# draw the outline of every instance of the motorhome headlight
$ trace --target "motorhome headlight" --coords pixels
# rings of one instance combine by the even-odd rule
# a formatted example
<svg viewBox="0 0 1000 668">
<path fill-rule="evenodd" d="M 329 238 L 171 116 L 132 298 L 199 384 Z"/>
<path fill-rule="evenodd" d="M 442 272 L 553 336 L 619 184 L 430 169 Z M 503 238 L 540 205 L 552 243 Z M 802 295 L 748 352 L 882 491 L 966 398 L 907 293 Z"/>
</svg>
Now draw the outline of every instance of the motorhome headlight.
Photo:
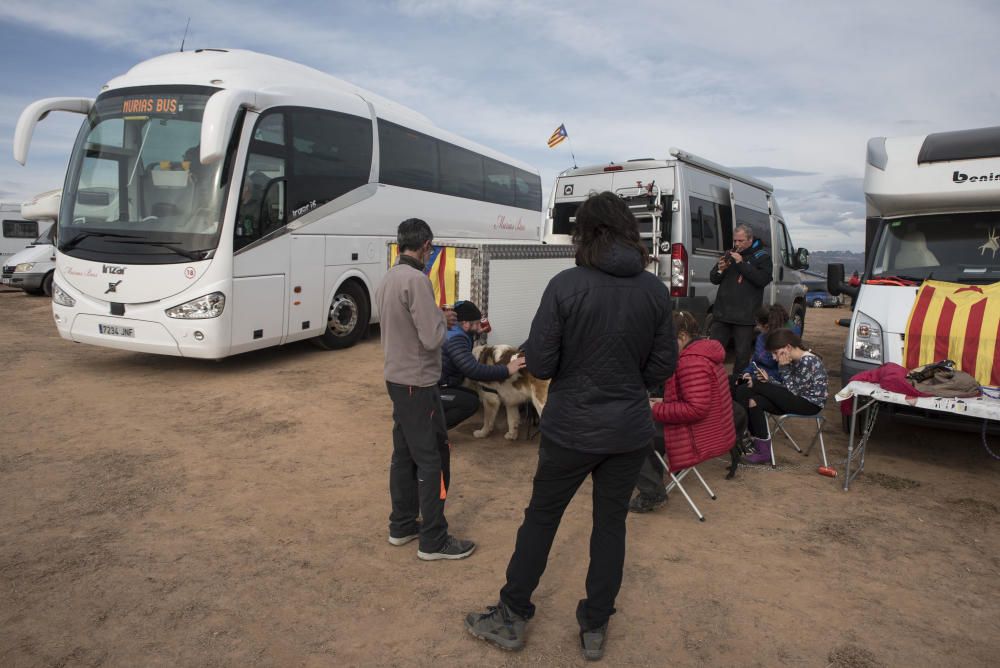
<svg viewBox="0 0 1000 668">
<path fill-rule="evenodd" d="M 857 312 L 856 315 L 853 336 L 853 358 L 857 360 L 868 361 L 881 364 L 883 360 L 883 340 L 881 327 L 874 319 L 861 312 Z"/>
<path fill-rule="evenodd" d="M 218 317 L 222 314 L 225 306 L 225 295 L 221 292 L 215 292 L 167 309 L 165 312 L 168 317 L 182 319 L 206 319 Z"/>
<path fill-rule="evenodd" d="M 65 292 L 57 283 L 53 282 L 52 285 L 52 298 L 55 303 L 62 306 L 71 307 L 75 306 L 75 299 Z"/>
<path fill-rule="evenodd" d="M 31 271 L 36 264 L 32 262 L 28 262 L 26 263 L 20 263 L 15 266 L 14 273 L 22 273 Z"/>
</svg>

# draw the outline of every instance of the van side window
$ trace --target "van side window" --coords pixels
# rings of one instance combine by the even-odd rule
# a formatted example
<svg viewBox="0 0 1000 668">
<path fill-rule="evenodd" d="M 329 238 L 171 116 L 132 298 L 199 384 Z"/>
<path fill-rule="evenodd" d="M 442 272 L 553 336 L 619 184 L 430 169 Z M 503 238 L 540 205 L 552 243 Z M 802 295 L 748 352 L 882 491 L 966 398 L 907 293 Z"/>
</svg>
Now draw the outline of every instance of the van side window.
<svg viewBox="0 0 1000 668">
<path fill-rule="evenodd" d="M 753 231 L 755 239 L 760 239 L 765 246 L 770 245 L 771 235 L 770 216 L 766 213 L 761 212 L 737 205 L 735 208 L 736 218 L 736 224 L 748 224 Z"/>
<path fill-rule="evenodd" d="M 2 222 L 3 238 L 12 238 L 35 239 L 39 236 L 37 221 L 11 220 L 5 220 Z"/>
<path fill-rule="evenodd" d="M 695 250 L 706 250 L 717 251 L 721 250 L 721 237 L 719 229 L 719 217 L 716 210 L 716 203 L 695 197 L 689 197 L 692 244 Z"/>
<path fill-rule="evenodd" d="M 792 248 L 784 222 L 779 219 L 777 220 L 778 228 L 777 233 L 779 249 L 781 260 L 784 266 L 788 267 L 792 267 Z"/>
</svg>

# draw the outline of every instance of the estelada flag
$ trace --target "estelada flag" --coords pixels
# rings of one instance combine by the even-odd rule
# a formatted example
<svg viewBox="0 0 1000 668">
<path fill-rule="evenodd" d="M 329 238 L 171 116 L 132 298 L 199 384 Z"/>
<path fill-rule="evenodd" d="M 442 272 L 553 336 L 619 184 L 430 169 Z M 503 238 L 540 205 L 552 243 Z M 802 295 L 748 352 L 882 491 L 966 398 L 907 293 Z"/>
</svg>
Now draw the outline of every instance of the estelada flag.
<svg viewBox="0 0 1000 668">
<path fill-rule="evenodd" d="M 551 135 L 547 142 L 548 148 L 553 148 L 567 138 L 568 134 L 563 123 Z"/>
<path fill-rule="evenodd" d="M 929 280 L 924 282 L 918 292 L 905 331 L 904 366 L 908 369 L 946 359 L 954 360 L 958 368 L 974 376 L 981 385 L 1000 386 L 1000 355 L 997 350 L 997 343 L 1000 336 L 1000 283 L 983 286 L 976 286 Z"/>
<path fill-rule="evenodd" d="M 457 299 L 455 258 L 455 247 L 434 246 L 430 260 L 425 264 L 424 273 L 428 275 L 434 290 L 435 301 L 440 305 L 447 305 L 454 304 Z M 390 244 L 390 250 L 389 267 L 396 265 L 398 253 L 398 244 Z"/>
</svg>

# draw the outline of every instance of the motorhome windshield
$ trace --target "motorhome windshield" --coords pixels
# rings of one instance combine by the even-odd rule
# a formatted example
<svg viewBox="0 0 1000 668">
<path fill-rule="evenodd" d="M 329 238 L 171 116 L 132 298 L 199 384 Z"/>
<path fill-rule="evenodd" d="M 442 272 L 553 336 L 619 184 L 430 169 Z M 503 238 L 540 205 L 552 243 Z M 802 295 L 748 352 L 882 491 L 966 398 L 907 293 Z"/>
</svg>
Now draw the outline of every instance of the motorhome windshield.
<svg viewBox="0 0 1000 668">
<path fill-rule="evenodd" d="M 99 97 L 79 132 L 70 162 L 59 219 L 59 245 L 61 252 L 86 259 L 147 264 L 184 262 L 207 257 L 218 243 L 225 187 L 220 178 L 222 162 L 203 166 L 199 160 L 202 117 L 206 103 L 215 88 L 190 86 L 129 88 L 113 91 Z"/>
<path fill-rule="evenodd" d="M 870 278 L 899 278 L 917 282 L 928 279 L 975 284 L 1000 282 L 1000 212 L 985 213 L 951 214 L 902 218 L 888 218 L 884 220 Z"/>
</svg>

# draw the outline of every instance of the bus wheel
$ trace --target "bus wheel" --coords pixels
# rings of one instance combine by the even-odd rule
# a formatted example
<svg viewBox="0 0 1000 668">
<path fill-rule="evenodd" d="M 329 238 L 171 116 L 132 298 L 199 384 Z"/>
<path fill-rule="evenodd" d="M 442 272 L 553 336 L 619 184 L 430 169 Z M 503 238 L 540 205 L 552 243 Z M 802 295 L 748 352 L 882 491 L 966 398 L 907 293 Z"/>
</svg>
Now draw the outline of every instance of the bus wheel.
<svg viewBox="0 0 1000 668">
<path fill-rule="evenodd" d="M 366 293 L 356 282 L 348 280 L 341 285 L 334 296 L 330 306 L 326 332 L 315 339 L 317 345 L 325 349 L 341 349 L 350 347 L 360 340 L 368 328 L 370 316 L 370 307 Z"/>
<path fill-rule="evenodd" d="M 44 276 L 41 288 L 43 294 L 47 297 L 52 297 L 52 291 L 53 277 L 54 271 L 50 271 Z"/>
<path fill-rule="evenodd" d="M 794 325 L 799 328 L 801 334 L 804 334 L 805 316 L 805 307 L 800 303 L 794 303 L 791 314 L 791 320 Z"/>
</svg>

